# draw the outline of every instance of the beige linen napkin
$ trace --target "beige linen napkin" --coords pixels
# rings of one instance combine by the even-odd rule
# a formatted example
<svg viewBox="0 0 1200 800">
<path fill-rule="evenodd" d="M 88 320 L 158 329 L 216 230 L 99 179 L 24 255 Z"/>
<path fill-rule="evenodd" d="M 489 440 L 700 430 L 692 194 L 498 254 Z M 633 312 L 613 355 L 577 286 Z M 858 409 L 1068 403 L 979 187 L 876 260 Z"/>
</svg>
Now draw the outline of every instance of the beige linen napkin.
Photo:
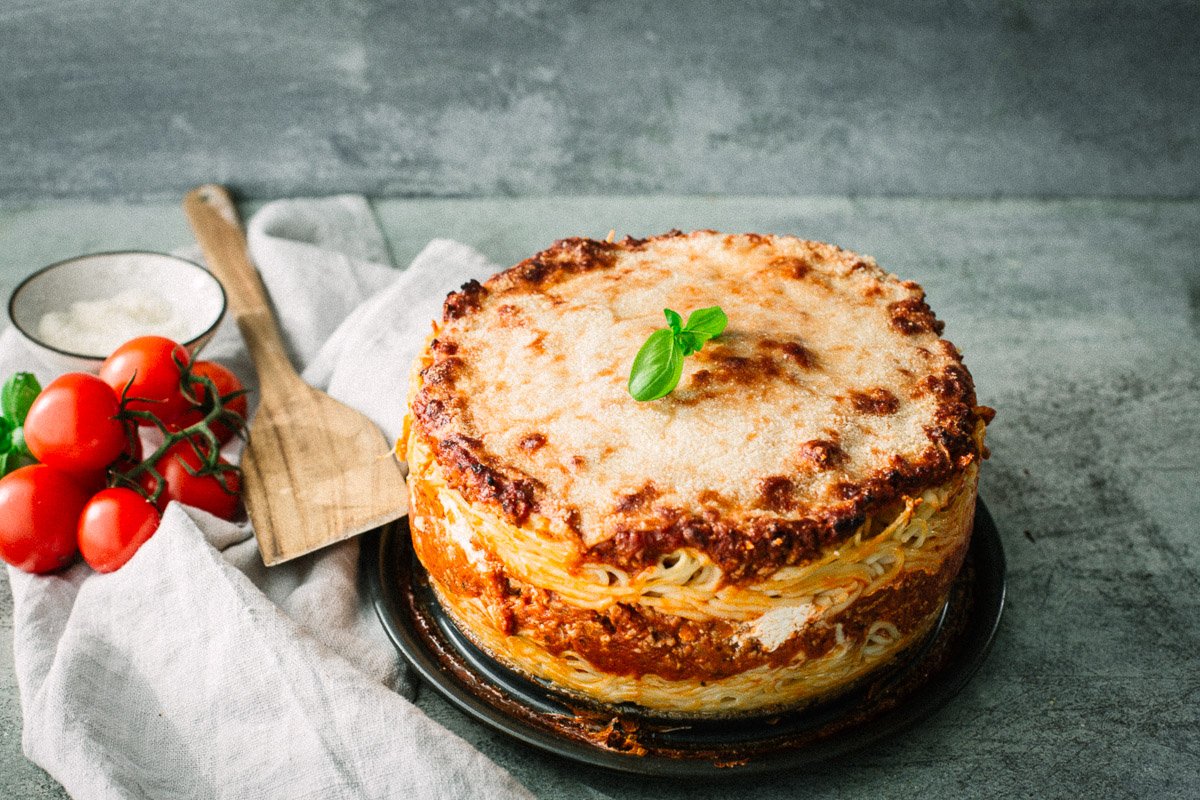
<svg viewBox="0 0 1200 800">
<path fill-rule="evenodd" d="M 81 563 L 55 576 L 37 577 L 8 569 L 14 600 L 14 656 L 24 719 L 23 750 L 78 798 L 172 797 L 339 798 L 527 798 L 530 793 L 471 746 L 424 715 L 410 700 L 412 686 L 359 587 L 357 539 L 269 570 L 262 566 L 251 530 L 172 503 L 154 537 L 117 573 L 96 575 Z M 399 432 L 408 367 L 447 291 L 496 269 L 474 250 L 452 241 L 433 241 L 404 272 L 389 267 L 385 244 L 365 199 L 348 197 L 277 202 L 264 207 L 247 226 L 250 246 L 277 310 L 290 349 L 307 380 L 371 416 L 391 438 Z M 227 363 L 253 388 L 252 374 L 235 325 L 228 321 L 202 356 Z M 0 336 L 0 374 L 27 369 L 51 379 L 10 329 Z"/>
</svg>

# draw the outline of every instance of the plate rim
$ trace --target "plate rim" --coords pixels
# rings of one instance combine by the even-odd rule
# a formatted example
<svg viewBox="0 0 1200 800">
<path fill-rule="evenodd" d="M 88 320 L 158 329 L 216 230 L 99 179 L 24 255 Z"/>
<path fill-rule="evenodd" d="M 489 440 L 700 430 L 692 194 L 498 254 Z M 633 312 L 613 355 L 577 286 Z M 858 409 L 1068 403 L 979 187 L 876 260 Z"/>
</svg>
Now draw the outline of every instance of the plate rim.
<svg viewBox="0 0 1200 800">
<path fill-rule="evenodd" d="M 752 756 L 746 763 L 724 764 L 707 759 L 676 758 L 656 754 L 634 755 L 558 734 L 510 714 L 485 701 L 441 665 L 408 620 L 397 581 L 386 581 L 385 574 L 398 539 L 409 540 L 399 529 L 408 522 L 405 518 L 368 532 L 363 536 L 360 560 L 377 617 L 400 657 L 449 703 L 473 721 L 550 755 L 605 769 L 648 777 L 704 778 L 746 776 L 801 768 L 846 754 L 892 736 L 929 718 L 952 700 L 976 674 L 991 652 L 1006 603 L 1007 565 L 998 529 L 984 501 L 977 497 L 969 557 L 974 563 L 973 594 L 986 600 L 984 609 L 974 603 L 963 630 L 955 635 L 967 641 L 962 654 L 950 664 L 920 681 L 910 694 L 890 708 L 817 741 Z"/>
</svg>

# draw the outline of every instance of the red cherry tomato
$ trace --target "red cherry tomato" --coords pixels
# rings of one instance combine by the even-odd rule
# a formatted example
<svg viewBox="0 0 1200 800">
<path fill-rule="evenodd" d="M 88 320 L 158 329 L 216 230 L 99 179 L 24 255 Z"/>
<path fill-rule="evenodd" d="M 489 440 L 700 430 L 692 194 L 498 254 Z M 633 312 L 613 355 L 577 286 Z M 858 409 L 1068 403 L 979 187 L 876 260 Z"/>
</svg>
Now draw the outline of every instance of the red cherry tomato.
<svg viewBox="0 0 1200 800">
<path fill-rule="evenodd" d="M 104 489 L 96 494 L 87 502 L 78 518 L 77 536 L 79 550 L 88 564 L 99 573 L 111 572 L 123 566 L 133 555 L 157 530 L 160 520 L 159 511 L 135 490 L 122 487 Z"/>
<path fill-rule="evenodd" d="M 240 496 L 240 472 L 226 471 L 221 474 L 226 486 L 221 485 L 221 479 L 214 475 L 195 476 L 187 470 L 197 471 L 203 463 L 189 442 L 184 441 L 174 445 L 155 463 L 155 467 L 163 477 L 165 485 L 156 503 L 161 511 L 172 500 L 204 510 L 226 520 L 232 520 L 237 513 Z M 148 495 L 152 495 L 156 484 L 154 477 L 144 472 L 140 484 Z M 221 457 L 219 463 L 226 466 L 230 463 Z"/>
<path fill-rule="evenodd" d="M 173 422 L 188 409 L 190 404 L 181 389 L 182 368 L 189 363 L 190 358 L 185 348 L 169 339 L 158 336 L 145 336 L 132 339 L 117 348 L 101 366 L 99 376 L 120 397 L 123 391 L 127 400 L 126 409 L 154 413 L 164 424 Z M 138 421 L 143 425 L 151 425 L 150 421 Z"/>
<path fill-rule="evenodd" d="M 191 366 L 191 392 L 200 402 L 199 406 L 193 406 L 183 413 L 170 428 L 174 430 L 179 430 L 199 422 L 213 409 L 214 401 L 206 386 L 195 378 L 202 377 L 210 379 L 216 388 L 218 396 L 225 397 L 244 388 L 241 382 L 233 372 L 219 363 L 208 361 L 196 361 Z M 248 400 L 244 394 L 225 402 L 225 408 L 238 414 L 245 420 L 248 413 Z M 236 431 L 233 427 L 218 421 L 211 425 L 212 430 L 222 444 L 228 441 L 235 435 Z"/>
<path fill-rule="evenodd" d="M 126 445 L 125 427 L 117 417 L 119 403 L 116 395 L 108 384 L 94 376 L 82 373 L 68 373 L 54 380 L 39 394 L 30 407 L 24 426 L 25 441 L 33 455 L 43 463 L 76 473 L 101 471 L 119 455 Z"/>
<path fill-rule="evenodd" d="M 71 562 L 76 552 L 76 528 L 81 512 L 88 500 L 88 494 L 65 473 L 43 463 L 21 468 L 0 479 L 0 559 L 27 572 L 40 574 L 57 570 Z"/>
</svg>

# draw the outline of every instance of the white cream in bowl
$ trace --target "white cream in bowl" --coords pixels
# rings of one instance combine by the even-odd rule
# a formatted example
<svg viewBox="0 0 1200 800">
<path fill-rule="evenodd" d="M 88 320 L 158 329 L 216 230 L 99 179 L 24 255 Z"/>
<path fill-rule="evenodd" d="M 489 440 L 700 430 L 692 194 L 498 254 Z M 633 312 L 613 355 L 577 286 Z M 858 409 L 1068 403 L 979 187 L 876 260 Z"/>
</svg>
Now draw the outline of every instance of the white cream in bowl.
<svg viewBox="0 0 1200 800">
<path fill-rule="evenodd" d="M 14 291 L 9 302 L 9 316 L 14 326 L 26 339 L 31 349 L 50 366 L 57 369 L 94 371 L 108 354 L 123 342 L 140 335 L 157 334 L 179 341 L 194 353 L 210 339 L 225 312 L 225 294 L 218 280 L 199 265 L 176 256 L 151 252 L 125 251 L 81 256 L 46 267 L 25 279 Z"/>
<path fill-rule="evenodd" d="M 40 340 L 53 347 L 73 352 L 84 352 L 97 349 L 110 352 L 129 339 L 152 334 L 178 341 L 186 340 L 189 333 L 186 319 L 173 304 L 156 291 L 142 286 L 123 290 L 114 296 L 96 300 L 75 301 L 66 311 L 50 311 L 43 314 L 37 325 L 37 333 Z"/>
</svg>

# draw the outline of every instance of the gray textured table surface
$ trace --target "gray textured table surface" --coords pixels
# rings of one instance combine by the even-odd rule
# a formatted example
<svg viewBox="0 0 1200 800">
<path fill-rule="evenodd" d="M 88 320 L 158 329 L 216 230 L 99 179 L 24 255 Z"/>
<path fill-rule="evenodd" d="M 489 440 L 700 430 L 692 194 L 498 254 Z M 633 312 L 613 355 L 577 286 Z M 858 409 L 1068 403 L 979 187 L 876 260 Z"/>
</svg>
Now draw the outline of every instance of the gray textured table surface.
<svg viewBox="0 0 1200 800">
<path fill-rule="evenodd" d="M 833 241 L 874 255 L 890 270 L 921 282 L 975 375 L 981 401 L 1000 410 L 988 436 L 993 456 L 983 470 L 981 492 L 998 522 L 1009 562 L 1009 603 L 994 650 L 978 676 L 955 701 L 919 727 L 868 751 L 801 772 L 728 784 L 689 786 L 617 776 L 539 755 L 468 721 L 427 690 L 419 701 L 427 711 L 496 759 L 543 798 L 872 797 L 1126 797 L 1193 798 L 1200 796 L 1200 500 L 1196 449 L 1200 436 L 1200 204 L 1193 202 L 1066 202 L 791 199 L 588 198 L 510 201 L 388 201 L 375 207 L 401 264 L 433 235 L 464 239 L 498 261 L 510 262 L 566 234 L 648 233 L 675 226 L 790 232 Z M 0 290 L 6 292 L 22 273 L 61 257 L 111 247 L 171 248 L 188 242 L 186 227 L 172 203 L 143 206 L 66 203 L 0 210 Z M 0 797 L 60 797 L 58 785 L 19 754 L 20 716 L 11 667 L 11 635 L 0 643 Z M 0 588 L 0 625 L 11 628 L 10 594 Z"/>
</svg>

